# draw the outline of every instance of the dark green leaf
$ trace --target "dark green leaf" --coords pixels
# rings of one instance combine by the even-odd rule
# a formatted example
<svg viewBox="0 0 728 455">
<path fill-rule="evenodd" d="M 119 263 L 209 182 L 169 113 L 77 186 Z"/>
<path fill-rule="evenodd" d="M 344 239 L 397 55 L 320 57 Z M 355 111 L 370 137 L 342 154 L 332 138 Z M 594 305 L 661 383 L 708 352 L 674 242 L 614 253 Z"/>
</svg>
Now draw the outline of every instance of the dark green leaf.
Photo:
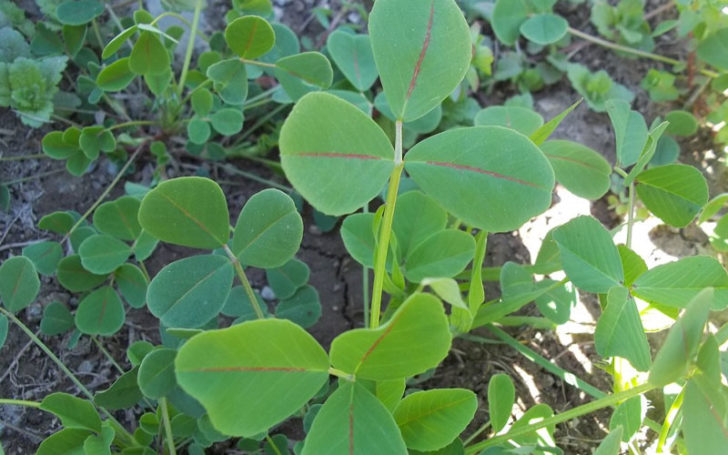
<svg viewBox="0 0 728 455">
<path fill-rule="evenodd" d="M 17 256 L 5 260 L 0 267 L 0 300 L 9 311 L 16 313 L 30 305 L 35 299 L 38 294 L 40 287 L 40 281 L 34 265 L 31 260 L 23 256 Z"/>
</svg>

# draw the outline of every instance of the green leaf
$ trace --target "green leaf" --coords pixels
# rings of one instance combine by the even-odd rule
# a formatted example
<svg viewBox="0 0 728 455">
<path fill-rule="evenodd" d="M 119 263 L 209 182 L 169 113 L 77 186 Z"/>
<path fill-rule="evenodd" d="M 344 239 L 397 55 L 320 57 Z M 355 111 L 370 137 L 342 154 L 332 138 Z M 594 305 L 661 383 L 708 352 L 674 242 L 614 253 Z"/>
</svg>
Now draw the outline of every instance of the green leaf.
<svg viewBox="0 0 728 455">
<path fill-rule="evenodd" d="M 114 271 L 114 276 L 115 282 L 119 291 L 126 302 L 133 308 L 139 308 L 143 307 L 146 301 L 146 296 L 148 283 L 144 273 L 136 266 L 128 263 L 122 265 Z"/>
<path fill-rule="evenodd" d="M 682 426 L 687 452 L 700 454 L 719 453 L 728 447 L 728 397 L 725 386 L 712 384 L 704 375 L 696 375 L 687 382 L 682 408 L 683 417 Z"/>
<path fill-rule="evenodd" d="M 236 318 L 235 323 L 243 322 L 249 320 L 253 320 L 257 318 L 255 311 L 249 300 L 247 293 L 242 286 L 234 286 L 230 292 L 221 311 L 224 315 Z M 268 315 L 268 307 L 258 292 L 255 292 L 256 299 L 264 315 Z"/>
<path fill-rule="evenodd" d="M 380 193 L 394 166 L 394 153 L 391 143 L 384 133 L 369 117 L 349 103 L 333 95 L 322 93 L 314 93 L 306 96 L 297 103 L 282 127 L 280 138 L 281 163 L 288 179 L 307 201 L 324 214 L 337 216 L 355 211 Z"/>
<path fill-rule="evenodd" d="M 4 314 L 0 314 L 0 350 L 3 347 L 7 338 L 9 326 L 9 322 L 7 318 Z M 0 455 L 2 455 L 1 452 Z"/>
<path fill-rule="evenodd" d="M 129 196 L 123 196 L 114 201 L 110 201 L 102 204 L 95 210 L 93 217 L 93 225 L 102 233 L 107 234 L 121 240 L 132 241 L 136 239 L 141 233 L 141 227 L 138 221 L 138 215 L 140 202 L 137 198 Z"/>
<path fill-rule="evenodd" d="M 713 288 L 706 288 L 701 291 L 690 301 L 681 317 L 677 320 L 670 330 L 655 358 L 649 373 L 649 382 L 657 386 L 663 386 L 682 378 L 688 371 L 689 366 L 698 349 L 698 345 L 703 334 L 703 330 L 709 314 L 711 302 L 713 298 Z"/>
<path fill-rule="evenodd" d="M 275 43 L 275 36 L 274 31 L 270 24 L 264 19 L 258 16 L 251 15 L 238 18 L 228 24 L 224 32 L 225 40 L 232 51 L 240 57 L 248 59 L 254 59 L 263 55 L 272 49 Z"/>
<path fill-rule="evenodd" d="M 102 429 L 100 434 L 89 436 L 84 442 L 83 448 L 86 455 L 112 455 L 111 446 L 116 434 L 111 425 L 107 423 Z"/>
<path fill-rule="evenodd" d="M 697 131 L 699 126 L 696 118 L 689 112 L 681 110 L 676 110 L 666 113 L 665 120 L 669 122 L 666 132 L 673 135 L 680 136 L 693 136 Z"/>
<path fill-rule="evenodd" d="M 0 267 L 0 300 L 9 311 L 16 313 L 30 305 L 35 299 L 38 294 L 40 287 L 40 282 L 35 267 L 29 258 L 22 256 L 16 256 L 5 260 Z"/>
<path fill-rule="evenodd" d="M 22 252 L 23 256 L 29 258 L 33 263 L 36 269 L 40 274 L 48 276 L 55 274 L 56 268 L 63 255 L 62 247 L 60 243 L 52 241 L 46 241 L 33 244 L 23 248 Z"/>
<path fill-rule="evenodd" d="M 212 109 L 214 104 L 214 99 L 212 93 L 208 90 L 203 88 L 195 91 L 191 96 L 191 104 L 192 108 L 196 115 L 203 117 L 208 115 Z"/>
<path fill-rule="evenodd" d="M 213 87 L 223 101 L 228 104 L 235 105 L 241 105 L 245 102 L 248 92 L 248 84 L 245 64 L 237 58 L 233 58 L 214 63 L 207 68 L 206 74 L 209 79 L 213 81 Z"/>
<path fill-rule="evenodd" d="M 421 373 L 436 366 L 447 355 L 451 342 L 448 322 L 441 302 L 430 294 L 414 294 L 403 303 L 386 323 L 375 329 L 354 329 L 337 336 L 332 343 L 330 351 L 331 363 L 334 367 L 343 371 L 355 374 L 358 378 L 380 380 L 396 379 Z M 408 356 L 402 357 L 401 352 L 408 352 Z"/>
<path fill-rule="evenodd" d="M 109 92 L 113 92 L 122 90 L 126 88 L 137 75 L 131 71 L 129 64 L 129 57 L 124 57 L 103 68 L 96 77 L 96 85 L 102 90 Z"/>
<path fill-rule="evenodd" d="M 195 248 L 214 249 L 227 244 L 229 237 L 229 214 L 224 194 L 218 184 L 209 179 L 197 177 L 182 177 L 162 182 L 145 196 L 139 210 L 139 222 L 143 229 L 164 242 Z"/>
<path fill-rule="evenodd" d="M 511 416 L 513 406 L 515 402 L 515 389 L 511 378 L 505 374 L 496 374 L 490 380 L 488 386 L 488 405 L 490 421 L 494 431 L 497 433 L 504 428 Z"/>
<path fill-rule="evenodd" d="M 648 302 L 680 308 L 685 308 L 704 289 L 710 287 L 715 288 L 712 297 L 712 309 L 717 310 L 722 309 L 728 306 L 728 274 L 723 267 L 716 259 L 705 256 L 694 256 L 684 258 L 674 262 L 657 266 L 641 275 L 635 280 L 632 291 L 634 295 Z"/>
<path fill-rule="evenodd" d="M 123 325 L 125 318 L 125 314 L 122 302 L 114 289 L 109 286 L 104 286 L 91 293 L 81 300 L 75 316 L 75 323 L 78 330 L 85 334 L 110 336 L 117 332 Z"/>
<path fill-rule="evenodd" d="M 452 277 L 463 271 L 467 265 L 472 260 L 475 250 L 475 242 L 472 236 L 462 231 L 454 229 L 447 229 L 434 234 L 419 244 L 408 254 L 405 264 L 405 275 L 408 280 L 414 282 L 419 282 L 428 277 Z"/>
<path fill-rule="evenodd" d="M 401 435 L 391 414 L 378 399 L 358 383 L 342 381 L 337 389 L 324 403 L 315 418 L 305 442 L 302 455 L 338 455 L 343 453 L 364 454 L 385 453 L 389 455 L 404 455 L 408 453 Z"/>
<path fill-rule="evenodd" d="M 405 257 L 416 247 L 430 236 L 446 228 L 448 213 L 432 198 L 419 191 L 409 191 L 398 196 L 393 221 L 393 231 L 397 239 L 401 257 Z M 370 220 L 368 230 L 373 233 Z M 342 236 L 344 231 L 342 225 Z"/>
<path fill-rule="evenodd" d="M 77 153 L 79 149 L 78 142 L 78 138 L 76 137 L 66 139 L 66 135 L 60 131 L 54 131 L 44 135 L 42 142 L 42 147 L 45 154 L 54 159 L 67 159 Z M 56 214 L 61 214 L 66 212 L 55 212 L 52 214 L 47 215 L 43 218 L 54 216 Z M 39 227 L 41 227 L 39 222 Z"/>
<path fill-rule="evenodd" d="M 287 319 L 305 328 L 311 327 L 318 321 L 321 316 L 322 310 L 319 295 L 315 288 L 309 285 L 305 285 L 298 290 L 292 297 L 280 301 L 276 308 L 276 317 L 283 319 Z"/>
<path fill-rule="evenodd" d="M 86 24 L 104 12 L 104 5 L 95 0 L 69 0 L 57 6 L 55 13 L 57 18 L 62 24 L 67 25 L 76 26 Z"/>
<path fill-rule="evenodd" d="M 513 129 L 525 135 L 529 136 L 538 130 L 543 124 L 543 118 L 537 113 L 530 109 L 517 106 L 492 106 L 479 111 L 474 118 L 474 122 L 475 126 L 501 126 Z"/>
<path fill-rule="evenodd" d="M 545 13 L 547 14 L 537 14 L 532 16 L 522 23 L 519 28 L 521 34 L 532 42 L 541 45 L 546 45 L 555 43 L 560 40 L 566 35 L 569 25 L 565 18 L 555 14 Z"/>
<path fill-rule="evenodd" d="M 141 362 L 138 373 L 137 379 L 140 389 L 145 396 L 154 399 L 159 399 L 168 395 L 177 384 L 175 376 L 174 364 L 177 353 L 174 349 L 161 348 L 154 350 L 146 355 Z"/>
<path fill-rule="evenodd" d="M 81 429 L 70 428 L 63 429 L 53 434 L 44 440 L 38 448 L 36 455 L 84 455 L 83 449 L 83 445 L 88 436 L 94 434 L 87 430 Z"/>
<path fill-rule="evenodd" d="M 190 142 L 199 145 L 204 145 L 210 137 L 211 133 L 210 125 L 207 121 L 196 116 L 193 116 L 187 124 L 187 132 Z"/>
<path fill-rule="evenodd" d="M 563 185 L 568 190 L 578 196 L 588 199 L 595 200 L 600 198 L 609 190 L 611 182 L 610 178 L 612 170 L 608 162 L 598 153 L 590 148 L 575 142 L 564 140 L 552 140 L 542 144 L 541 149 L 548 159 L 554 171 L 557 181 Z"/>
<path fill-rule="evenodd" d="M 707 183 L 701 172 L 692 166 L 679 164 L 670 164 L 649 169 L 642 172 L 636 177 L 637 185 L 637 194 L 648 209 L 663 221 L 668 224 L 675 227 L 683 227 L 688 225 L 696 216 L 708 201 L 709 197 Z"/>
<path fill-rule="evenodd" d="M 54 301 L 45 307 L 40 325 L 40 329 L 43 334 L 50 336 L 64 333 L 72 328 L 74 324 L 74 318 L 66 306 L 60 302 Z"/>
<path fill-rule="evenodd" d="M 66 428 L 73 428 L 90 430 L 96 432 L 101 432 L 101 420 L 94 406 L 90 401 L 73 396 L 66 393 L 57 392 L 46 396 L 40 404 L 40 408 L 53 414 L 61 420 L 62 425 Z"/>
<path fill-rule="evenodd" d="M 356 213 L 345 218 L 340 230 L 341 236 L 348 253 L 358 262 L 366 267 L 373 268 L 374 264 L 373 258 L 376 242 L 373 231 L 374 213 Z M 394 217 L 396 218 L 400 210 L 396 210 Z"/>
<path fill-rule="evenodd" d="M 62 28 L 62 33 L 66 51 L 70 57 L 75 57 L 82 47 L 86 38 L 87 26 L 80 26 L 64 25 Z"/>
<path fill-rule="evenodd" d="M 614 286 L 620 285 L 625 278 L 619 253 L 608 231 L 594 218 L 587 216 L 580 216 L 553 231 L 553 238 L 558 244 L 564 270 L 571 281 L 580 289 L 587 292 L 605 293 Z"/>
<path fill-rule="evenodd" d="M 262 268 L 280 267 L 292 258 L 299 248 L 303 233 L 303 222 L 291 197 L 276 189 L 266 189 L 252 196 L 244 206 L 238 218 L 233 235 L 232 250 L 238 259 L 244 264 Z"/>
<path fill-rule="evenodd" d="M 225 303 L 232 285 L 234 274 L 233 266 L 227 257 L 216 255 L 197 255 L 173 262 L 164 267 L 154 278 L 149 285 L 147 295 L 147 304 L 151 313 L 160 319 L 164 325 L 170 327 L 193 328 L 200 327 L 218 314 Z"/>
<path fill-rule="evenodd" d="M 154 237 L 146 231 L 142 230 L 141 234 L 134 243 L 133 250 L 135 257 L 137 261 L 143 261 L 150 257 L 156 248 L 158 244 L 159 240 Z"/>
<path fill-rule="evenodd" d="M 49 214 L 42 217 L 38 224 L 39 229 L 47 230 L 59 234 L 66 234 L 71 228 L 75 222 L 75 220 L 69 212 L 58 211 Z M 51 132 L 45 137 L 51 136 Z"/>
<path fill-rule="evenodd" d="M 112 272 L 126 261 L 131 253 L 131 248 L 125 243 L 113 237 L 103 234 L 97 234 L 87 238 L 80 244 L 79 253 L 83 267 L 90 272 L 101 275 L 108 274 Z"/>
<path fill-rule="evenodd" d="M 609 420 L 609 429 L 614 430 L 621 427 L 624 431 L 622 437 L 623 442 L 628 442 L 640 428 L 647 411 L 647 402 L 644 396 L 634 396 L 618 404 Z"/>
<path fill-rule="evenodd" d="M 107 389 L 95 394 L 94 400 L 97 405 L 109 410 L 127 409 L 135 405 L 144 397 L 138 386 L 137 381 L 137 376 L 139 368 L 136 367 L 131 370 L 124 373 Z"/>
<path fill-rule="evenodd" d="M 647 272 L 648 268 L 644 259 L 632 250 L 623 245 L 618 245 L 617 247 L 620 255 L 623 267 L 625 278 L 624 284 L 628 287 L 631 287 L 635 280 L 644 273 Z"/>
<path fill-rule="evenodd" d="M 643 116 L 637 112 L 630 109 L 629 103 L 623 100 L 618 100 L 614 99 L 606 102 L 606 108 L 614 128 L 616 139 L 616 144 L 617 166 L 628 166 L 636 163 L 647 141 L 648 135 L 648 130 Z"/>
<path fill-rule="evenodd" d="M 498 39 L 503 43 L 509 46 L 513 46 L 520 36 L 520 28 L 522 23 L 528 19 L 529 9 L 525 0 L 497 0 L 492 13 L 491 25 Z"/>
<path fill-rule="evenodd" d="M 608 291 L 607 298 L 607 304 L 602 314 L 599 318 L 594 336 L 596 351 L 603 357 L 619 356 L 628 359 L 634 368 L 640 371 L 648 371 L 651 362 L 650 353 L 650 347 L 640 319 L 640 315 L 634 300 L 630 298 L 627 288 L 615 286 Z"/>
<path fill-rule="evenodd" d="M 456 88 L 467 72 L 471 59 L 471 43 L 469 29 L 461 10 L 453 0 L 441 0 L 419 1 L 415 4 L 408 4 L 395 0 L 378 0 L 371 12 L 369 19 L 369 28 L 373 53 L 384 91 L 390 106 L 396 118 L 407 122 L 415 120 L 433 109 Z"/>
<path fill-rule="evenodd" d="M 623 432 L 623 428 L 620 426 L 613 430 L 604 438 L 595 451 L 593 455 L 619 455 L 620 448 L 620 444 L 622 437 Z"/>
<path fill-rule="evenodd" d="M 314 339 L 300 327 L 287 320 L 266 319 L 246 322 L 226 329 L 206 331 L 190 339 L 180 348 L 176 361 L 177 381 L 184 390 L 203 404 L 214 427 L 223 434 L 250 437 L 267 430 L 300 409 L 327 381 L 329 364 L 327 354 Z"/>
<path fill-rule="evenodd" d="M 101 151 L 108 152 L 113 152 L 116 146 L 116 141 L 112 133 L 100 126 L 95 126 L 93 127 L 87 127 L 83 128 L 79 141 L 79 145 L 87 158 L 92 160 L 97 159 Z"/>
<path fill-rule="evenodd" d="M 474 415 L 478 405 L 477 397 L 472 391 L 465 389 L 436 389 L 418 392 L 407 395 L 399 404 L 393 414 L 408 448 L 419 450 L 437 450 L 451 443 L 466 427 L 470 422 Z"/>
<path fill-rule="evenodd" d="M 137 30 L 138 25 L 133 25 L 123 30 L 118 34 L 110 41 L 105 46 L 102 52 L 101 58 L 105 60 L 115 54 L 124 44 Z"/>
<path fill-rule="evenodd" d="M 139 37 L 133 47 L 129 59 L 129 69 L 133 72 L 139 74 L 161 74 L 168 70 L 170 66 L 170 62 L 169 53 L 156 34 L 148 31 L 142 31 Z"/>
<path fill-rule="evenodd" d="M 551 194 L 554 184 L 553 172 L 544 155 L 527 137 L 508 129 L 494 126 L 454 129 L 431 137 L 419 143 L 405 155 L 405 169 L 425 193 L 431 196 L 457 217 L 466 223 L 491 232 L 503 232 L 517 229 L 530 218 L 546 210 L 551 205 Z"/>
<path fill-rule="evenodd" d="M 363 92 L 371 88 L 378 76 L 369 36 L 364 34 L 359 35 L 345 32 L 341 30 L 336 30 L 328 36 L 326 47 L 333 60 L 350 83 L 359 91 Z"/>
<path fill-rule="evenodd" d="M 704 206 L 698 219 L 696 223 L 700 224 L 710 219 L 717 214 L 723 207 L 728 200 L 728 193 L 722 193 L 712 198 L 705 206 Z"/>
<path fill-rule="evenodd" d="M 721 70 L 728 70 L 728 61 L 725 56 L 728 55 L 728 29 L 722 28 L 716 31 L 702 40 L 700 42 L 697 49 L 698 56 L 707 63 Z"/>
<path fill-rule="evenodd" d="M 300 288 L 308 282 L 310 274 L 310 268 L 303 262 L 295 258 L 290 260 L 280 267 L 266 269 L 266 279 L 271 288 L 278 299 L 286 299 L 291 297 Z"/>
<path fill-rule="evenodd" d="M 76 255 L 70 255 L 60 261 L 57 268 L 57 277 L 59 282 L 63 287 L 72 292 L 82 292 L 90 290 L 102 283 L 107 279 L 107 275 L 98 275 L 90 272 L 83 268 L 81 261 L 80 256 Z"/>
<path fill-rule="evenodd" d="M 324 55 L 318 52 L 306 52 L 281 58 L 275 64 L 274 74 L 285 91 L 292 100 L 296 101 L 303 97 L 306 93 L 323 89 L 330 87 L 333 80 L 333 70 L 329 61 Z"/>
<path fill-rule="evenodd" d="M 214 113 L 210 118 L 211 125 L 217 132 L 225 136 L 230 136 L 236 134 L 242 130 L 243 124 L 243 114 L 240 110 L 231 108 L 223 108 Z"/>
</svg>

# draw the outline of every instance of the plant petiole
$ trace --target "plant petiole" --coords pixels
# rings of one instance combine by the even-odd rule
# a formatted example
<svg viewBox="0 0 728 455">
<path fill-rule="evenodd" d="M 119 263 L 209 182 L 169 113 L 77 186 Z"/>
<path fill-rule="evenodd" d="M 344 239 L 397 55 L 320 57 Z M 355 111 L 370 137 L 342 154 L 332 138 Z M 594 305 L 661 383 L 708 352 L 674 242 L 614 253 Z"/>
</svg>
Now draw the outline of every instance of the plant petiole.
<svg viewBox="0 0 728 455">
<path fill-rule="evenodd" d="M 24 406 L 25 407 L 40 408 L 41 403 L 39 402 L 24 400 L 8 399 L 4 398 L 0 398 L 0 405 Z"/>
<path fill-rule="evenodd" d="M 164 429 L 165 433 L 165 440 L 166 440 L 169 452 L 167 453 L 170 455 L 176 455 L 176 451 L 172 429 L 167 405 L 167 399 L 164 397 L 159 400 L 163 422 Z"/>
<path fill-rule="evenodd" d="M 190 28 L 190 33 L 186 50 L 185 57 L 182 68 L 177 90 L 177 94 L 181 98 L 190 64 L 194 48 L 194 44 L 197 33 L 202 7 L 205 2 L 204 0 L 197 0 L 194 11 L 192 24 Z"/>
<path fill-rule="evenodd" d="M 624 391 L 608 395 L 594 401 L 575 407 L 563 412 L 537 422 L 510 430 L 506 433 L 467 447 L 465 451 L 466 455 L 473 455 L 489 447 L 503 443 L 522 435 L 534 432 L 539 429 L 558 424 L 595 411 L 603 408 L 613 406 L 632 397 L 643 394 L 657 387 L 649 382 Z"/>
<path fill-rule="evenodd" d="M 395 146 L 394 167 L 390 176 L 382 223 L 381 225 L 375 258 L 374 278 L 370 309 L 370 328 L 375 328 L 379 326 L 383 285 L 386 272 L 386 260 L 388 252 L 399 184 L 404 165 L 402 158 L 402 120 L 396 121 L 395 136 Z"/>
<path fill-rule="evenodd" d="M 223 246 L 224 250 L 232 262 L 238 277 L 255 312 L 258 319 L 265 319 L 265 316 L 259 304 L 254 291 L 249 281 L 239 260 L 226 244 Z"/>
</svg>

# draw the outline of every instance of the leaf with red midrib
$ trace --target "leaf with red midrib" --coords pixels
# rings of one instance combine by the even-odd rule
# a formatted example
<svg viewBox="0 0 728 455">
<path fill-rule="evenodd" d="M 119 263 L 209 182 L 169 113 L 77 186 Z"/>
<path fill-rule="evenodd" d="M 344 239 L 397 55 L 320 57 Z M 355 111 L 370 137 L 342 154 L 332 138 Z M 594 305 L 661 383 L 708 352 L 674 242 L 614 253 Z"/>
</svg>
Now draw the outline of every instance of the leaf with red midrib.
<svg viewBox="0 0 728 455">
<path fill-rule="evenodd" d="M 282 127 L 280 139 L 281 162 L 286 175 L 296 189 L 316 208 L 325 214 L 337 216 L 355 211 L 381 192 L 394 166 L 394 151 L 388 138 L 374 121 L 352 104 L 331 94 L 323 93 L 311 93 L 300 99 Z"/>
<path fill-rule="evenodd" d="M 447 355 L 451 342 L 449 327 L 442 303 L 434 296 L 427 294 L 414 294 L 392 315 L 391 319 L 377 329 L 357 329 L 341 334 L 333 341 L 330 352 L 331 362 L 334 367 L 360 378 L 376 380 L 396 379 L 421 373 L 435 366 Z"/>
<path fill-rule="evenodd" d="M 282 421 L 301 408 L 321 387 L 328 379 L 328 356 L 321 346 L 306 332 L 300 327 L 287 320 L 266 319 L 246 322 L 224 329 L 204 332 L 193 337 L 182 346 L 175 361 L 176 374 L 179 385 L 205 407 L 215 428 L 226 435 L 249 437 L 259 433 Z"/>
<path fill-rule="evenodd" d="M 302 455 L 365 455 L 372 454 L 405 455 L 407 450 L 399 430 L 391 414 L 378 399 L 358 383 L 342 382 L 338 389 L 327 399 L 316 416 L 306 439 Z"/>
<path fill-rule="evenodd" d="M 395 116 L 404 121 L 412 121 L 421 117 L 434 108 L 455 89 L 465 75 L 471 61 L 471 48 L 468 26 L 457 4 L 452 0 L 411 0 L 407 2 L 396 0 L 378 0 L 371 11 L 369 27 L 375 61 L 386 96 Z"/>
</svg>

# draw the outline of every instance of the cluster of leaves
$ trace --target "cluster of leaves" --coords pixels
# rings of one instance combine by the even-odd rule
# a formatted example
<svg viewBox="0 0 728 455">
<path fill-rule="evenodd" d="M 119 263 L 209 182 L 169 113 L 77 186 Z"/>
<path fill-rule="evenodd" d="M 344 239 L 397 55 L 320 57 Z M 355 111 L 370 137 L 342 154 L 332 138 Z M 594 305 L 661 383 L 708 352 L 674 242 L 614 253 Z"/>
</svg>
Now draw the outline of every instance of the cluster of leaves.
<svg viewBox="0 0 728 455">
<path fill-rule="evenodd" d="M 233 154 L 235 149 L 210 140 L 235 135 L 243 129 L 245 109 L 263 100 L 293 107 L 279 131 L 281 166 L 294 189 L 324 217 L 345 216 L 340 232 L 351 257 L 375 273 L 368 326 L 338 334 L 327 351 L 305 330 L 319 319 L 322 309 L 307 266 L 295 257 L 304 231 L 299 209 L 291 195 L 270 188 L 250 197 L 233 226 L 223 190 L 213 180 L 193 176 L 162 181 L 161 171 L 150 188 L 128 184 L 126 196 L 98 205 L 90 223 L 78 213 L 59 211 L 43 217 L 38 226 L 63 238 L 31 245 L 0 266 L 0 340 L 17 313 L 35 301 L 41 286 L 38 274 L 51 276 L 80 299 L 75 308 L 56 302 L 45 307 L 40 331 L 48 336 L 74 331 L 69 339 L 108 337 L 120 331 L 129 310 L 145 308 L 158 319 L 162 345 L 136 341 L 126 351 L 130 367 L 107 389 L 83 399 L 60 393 L 49 395 L 38 407 L 59 417 L 64 428 L 41 442 L 39 455 L 67 453 L 145 455 L 178 448 L 197 455 L 216 442 L 237 436 L 240 451 L 277 453 L 477 454 L 492 450 L 561 453 L 554 438 L 555 424 L 597 408 L 617 405 L 598 454 L 618 454 L 620 441 L 631 442 L 646 420 L 646 390 L 662 389 L 666 404 L 660 448 L 676 445 L 690 454 L 719 453 L 728 443 L 728 393 L 722 378 L 728 376 L 720 347 L 728 333 L 704 336 L 709 313 L 727 308 L 728 273 L 714 257 L 692 256 L 649 269 L 629 243 L 620 246 L 596 219 L 583 215 L 549 232 L 533 264 L 506 263 L 490 270 L 483 267 L 488 233 L 513 231 L 549 208 L 557 182 L 579 197 L 595 200 L 617 185 L 630 194 L 629 212 L 637 202 L 669 226 L 680 227 L 715 216 L 728 199 L 724 194 L 710 201 L 705 177 L 694 167 L 678 164 L 674 135 L 692 135 L 698 122 L 689 112 L 676 110 L 650 124 L 628 104 L 633 96 L 603 72 L 593 73 L 554 54 L 547 64 L 525 75 L 508 69 L 526 61 L 517 51 L 497 62 L 493 79 L 516 79 L 523 90 L 535 87 L 554 71 L 565 72 L 593 109 L 607 111 L 615 132 L 616 166 L 583 144 L 548 138 L 577 104 L 547 122 L 532 110 L 527 95 L 483 110 L 467 93 L 489 74 L 491 58 L 485 38 L 469 26 L 454 0 L 433 0 L 413 6 L 401 0 L 377 0 L 369 18 L 369 35 L 342 28 L 327 35 L 325 52 L 301 51 L 298 39 L 286 26 L 267 22 L 267 2 L 239 1 L 192 67 L 190 47 L 178 75 L 171 64 L 181 27 L 159 28 L 159 19 L 140 9 L 124 20 L 106 46 L 76 40 L 102 12 L 95 0 L 42 3 L 48 16 L 61 23 L 65 49 L 85 62 L 80 80 L 86 104 L 106 103 L 120 114 L 126 111 L 105 96 L 141 85 L 154 95 L 153 117 L 116 124 L 110 118 L 99 124 L 51 132 L 43 139 L 43 151 L 79 176 L 103 153 L 113 156 L 148 148 L 157 158 L 158 172 L 169 159 L 163 140 L 182 135 L 187 152 L 214 158 Z M 488 386 L 491 437 L 460 439 L 479 406 L 474 391 L 458 388 L 418 390 L 413 377 L 434 370 L 449 353 L 453 338 L 479 327 L 518 320 L 515 313 L 533 302 L 542 316 L 527 321 L 548 328 L 568 321 L 579 292 L 598 294 L 601 308 L 594 335 L 596 353 L 612 361 L 616 394 L 559 415 L 543 403 L 529 408 L 519 420 L 511 419 L 516 391 L 508 375 L 495 375 Z M 569 24 L 552 10 L 556 0 L 497 0 L 490 13 L 497 38 L 508 46 L 527 38 L 533 53 L 568 42 Z M 170 263 L 150 277 L 144 264 L 160 242 L 196 249 L 196 254 Z M 668 336 L 654 358 L 644 329 L 649 316 L 658 313 L 671 322 Z M 262 268 L 278 303 L 270 306 L 252 289 L 245 271 Z M 133 432 L 126 431 L 109 412 L 138 406 L 144 410 Z M 302 418 L 306 437 L 298 442 L 274 431 L 288 418 Z M 635 30 L 625 1 L 618 18 L 603 23 L 626 38 Z M 701 45 L 705 56 L 721 46 L 711 28 Z M 485 302 L 485 281 L 498 281 L 503 295 Z M 168 1 L 170 5 L 200 14 L 202 1 Z M 359 211 L 380 195 L 386 202 L 373 213 Z M 663 94 L 671 91 L 655 74 L 648 85 Z M 623 361 L 640 373 L 626 379 L 617 364 Z M 136 135 L 143 124 L 155 127 L 159 135 Z M 728 235 L 722 219 L 714 244 Z M 264 90 L 260 84 L 272 78 L 278 84 Z M 382 313 L 382 292 L 391 296 Z"/>
</svg>

